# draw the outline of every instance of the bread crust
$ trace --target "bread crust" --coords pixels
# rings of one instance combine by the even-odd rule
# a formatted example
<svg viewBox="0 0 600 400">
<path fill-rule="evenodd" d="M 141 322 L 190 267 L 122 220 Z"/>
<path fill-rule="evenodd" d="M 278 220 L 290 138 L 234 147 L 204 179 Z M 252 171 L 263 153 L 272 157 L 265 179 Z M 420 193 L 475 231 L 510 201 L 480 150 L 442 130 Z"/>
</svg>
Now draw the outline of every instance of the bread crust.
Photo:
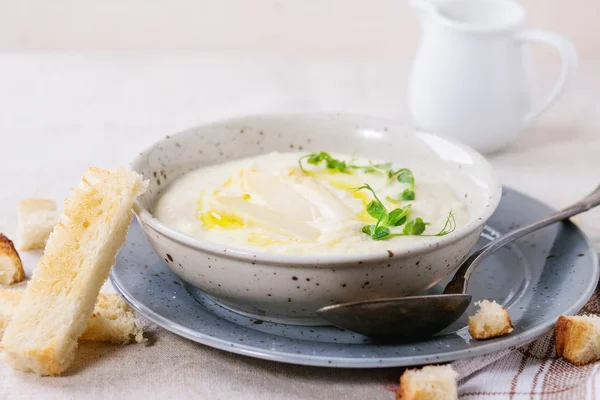
<svg viewBox="0 0 600 400">
<path fill-rule="evenodd" d="M 575 365 L 580 366 L 596 361 L 600 359 L 600 354 L 592 354 L 584 351 L 589 342 L 595 338 L 596 327 L 592 323 L 573 317 L 561 315 L 558 319 L 555 325 L 555 347 L 557 355 L 564 358 Z M 587 357 L 583 356 L 587 353 Z"/>
<path fill-rule="evenodd" d="M 11 285 L 23 281 L 25 278 L 25 272 L 24 272 L 21 259 L 12 241 L 0 232 L 0 257 L 4 257 L 8 262 L 8 266 L 4 270 L 0 270 L 0 284 Z M 6 267 L 6 263 L 2 264 Z"/>
<path fill-rule="evenodd" d="M 6 329 L 0 345 L 4 359 L 12 368 L 35 372 L 42 375 L 59 375 L 72 363 L 79 338 L 83 333 L 92 314 L 102 285 L 115 261 L 117 252 L 123 244 L 133 214 L 131 210 L 135 199 L 145 188 L 140 175 L 124 168 L 112 171 L 91 168 L 85 172 L 80 184 L 65 201 L 64 212 L 49 238 L 43 257 L 35 270 L 26 290 L 26 294 Z"/>
</svg>

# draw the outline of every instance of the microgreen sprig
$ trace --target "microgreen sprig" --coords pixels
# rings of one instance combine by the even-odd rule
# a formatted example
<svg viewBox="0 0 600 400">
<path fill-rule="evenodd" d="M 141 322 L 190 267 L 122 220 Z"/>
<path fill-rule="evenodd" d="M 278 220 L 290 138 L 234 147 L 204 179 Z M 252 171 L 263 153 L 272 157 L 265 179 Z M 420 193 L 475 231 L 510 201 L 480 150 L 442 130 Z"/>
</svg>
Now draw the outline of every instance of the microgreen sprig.
<svg viewBox="0 0 600 400">
<path fill-rule="evenodd" d="M 370 185 L 366 184 L 354 190 L 357 191 L 365 189 L 369 191 L 373 194 L 374 198 L 366 207 L 366 210 L 369 215 L 378 220 L 374 228 L 374 229 L 380 226 L 384 227 L 393 226 L 399 226 L 405 223 L 408 214 L 412 206 L 409 205 L 403 208 L 397 208 L 389 212 Z"/>
<path fill-rule="evenodd" d="M 441 231 L 436 234 L 431 236 L 442 236 L 446 235 L 455 231 L 457 227 L 456 222 L 454 215 L 452 211 L 450 211 L 447 219 L 444 226 Z"/>
<path fill-rule="evenodd" d="M 378 221 L 373 225 L 366 225 L 362 227 L 361 231 L 369 236 L 374 240 L 383 240 L 398 236 L 443 236 L 453 232 L 456 228 L 456 221 L 451 210 L 445 224 L 441 231 L 433 235 L 423 235 L 426 228 L 430 223 L 425 222 L 422 218 L 418 217 L 412 220 L 407 220 L 411 208 L 410 204 L 403 208 L 397 208 L 389 212 L 370 185 L 366 184 L 354 190 L 368 190 L 373 194 L 374 198 L 366 207 L 367 213 Z M 391 232 L 390 227 L 396 227 L 404 225 L 402 232 Z"/>
<path fill-rule="evenodd" d="M 385 176 L 387 185 L 395 177 L 398 182 L 409 184 L 409 188 L 405 189 L 400 195 L 398 199 L 395 199 L 388 196 L 386 200 L 396 204 L 403 200 L 406 201 L 415 200 L 415 181 L 414 176 L 411 170 L 406 168 L 402 168 L 396 171 L 392 171 L 392 164 L 388 163 L 374 164 L 369 162 L 370 166 L 358 166 L 351 164 L 349 168 L 361 169 L 366 173 L 370 173 L 377 172 L 382 174 Z"/>
<path fill-rule="evenodd" d="M 345 161 L 338 160 L 332 157 L 329 153 L 325 152 L 319 152 L 306 155 L 302 157 L 298 160 L 299 166 L 303 172 L 307 172 L 302 163 L 305 159 L 308 164 L 317 165 L 324 161 L 326 164 L 326 168 L 333 170 L 338 170 L 339 172 L 348 173 L 348 169 L 347 165 Z"/>
<path fill-rule="evenodd" d="M 369 162 L 369 166 L 365 166 L 351 165 L 352 168 L 361 169 L 366 173 L 373 173 L 375 172 L 380 173 L 387 176 L 391 179 L 391 172 L 392 164 L 388 162 L 384 163 L 377 164 L 373 164 L 370 160 Z"/>
<path fill-rule="evenodd" d="M 362 232 L 368 234 L 373 240 L 381 240 L 385 239 L 391 235 L 390 227 L 401 226 L 406 222 L 411 206 L 409 205 L 403 208 L 397 208 L 389 212 L 370 185 L 364 183 L 364 185 L 355 189 L 356 191 L 363 190 L 369 190 L 373 195 L 374 199 L 366 206 L 366 210 L 369 215 L 377 220 L 376 224 L 363 226 Z"/>
<path fill-rule="evenodd" d="M 401 199 L 406 201 L 415 199 L 415 181 L 414 176 L 411 170 L 404 168 L 396 172 L 397 177 L 397 181 L 401 183 L 405 183 L 409 184 L 409 188 L 405 189 L 400 195 Z"/>
<path fill-rule="evenodd" d="M 332 170 L 336 170 L 343 173 L 350 173 L 350 169 L 361 170 L 366 173 L 379 173 L 385 177 L 387 186 L 395 177 L 398 182 L 409 184 L 409 187 L 399 194 L 399 198 L 385 197 L 389 202 L 397 204 L 401 201 L 406 201 L 415 200 L 415 181 L 413 173 L 410 169 L 404 168 L 394 171 L 390 162 L 375 164 L 369 161 L 369 165 L 356 165 L 353 158 L 348 164 L 344 161 L 333 158 L 328 152 L 316 152 L 301 157 L 298 161 L 300 169 L 306 173 L 308 172 L 304 167 L 303 162 L 305 159 L 308 164 L 317 165 L 324 161 L 327 169 Z"/>
</svg>

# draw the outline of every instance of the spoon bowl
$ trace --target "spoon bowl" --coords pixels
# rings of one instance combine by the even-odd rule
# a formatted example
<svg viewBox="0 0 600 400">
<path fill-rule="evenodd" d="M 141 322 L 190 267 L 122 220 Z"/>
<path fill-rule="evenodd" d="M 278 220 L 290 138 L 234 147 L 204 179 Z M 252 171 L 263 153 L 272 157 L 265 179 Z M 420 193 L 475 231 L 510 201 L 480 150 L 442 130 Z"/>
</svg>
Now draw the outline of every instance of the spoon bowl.
<svg viewBox="0 0 600 400">
<path fill-rule="evenodd" d="M 348 303 L 324 307 L 318 310 L 318 314 L 335 325 L 368 336 L 386 338 L 392 337 L 405 340 L 418 339 L 424 336 L 430 336 L 444 329 L 458 319 L 464 312 L 471 302 L 472 297 L 468 294 L 460 294 L 446 295 L 436 295 L 416 296 L 401 298 L 395 298 Z"/>
</svg>

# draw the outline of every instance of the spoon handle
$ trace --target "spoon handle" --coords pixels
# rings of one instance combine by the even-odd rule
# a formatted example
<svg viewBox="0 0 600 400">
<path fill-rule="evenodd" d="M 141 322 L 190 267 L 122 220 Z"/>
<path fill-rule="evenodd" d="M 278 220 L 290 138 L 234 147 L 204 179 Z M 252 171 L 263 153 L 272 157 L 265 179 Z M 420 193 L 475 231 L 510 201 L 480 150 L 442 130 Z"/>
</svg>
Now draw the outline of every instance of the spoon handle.
<svg viewBox="0 0 600 400">
<path fill-rule="evenodd" d="M 505 245 L 525 235 L 533 232 L 552 224 L 586 211 L 596 206 L 600 205 L 600 185 L 596 190 L 575 204 L 540 220 L 509 232 L 492 241 L 468 257 L 461 265 L 452 279 L 445 288 L 444 294 L 459 294 L 466 293 L 467 283 L 472 273 L 486 257 Z"/>
</svg>

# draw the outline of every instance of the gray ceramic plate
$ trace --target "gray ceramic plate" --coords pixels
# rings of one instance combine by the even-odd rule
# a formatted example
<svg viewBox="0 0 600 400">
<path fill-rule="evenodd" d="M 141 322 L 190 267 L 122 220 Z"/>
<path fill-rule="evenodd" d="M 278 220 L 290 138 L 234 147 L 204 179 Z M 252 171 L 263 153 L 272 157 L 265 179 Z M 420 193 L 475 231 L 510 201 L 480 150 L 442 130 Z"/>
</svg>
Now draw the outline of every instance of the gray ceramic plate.
<svg viewBox="0 0 600 400">
<path fill-rule="evenodd" d="M 474 301 L 485 298 L 498 301 L 506 307 L 515 325 L 515 330 L 510 335 L 485 341 L 471 340 L 466 328 L 466 315 L 445 331 L 435 337 L 407 344 L 382 344 L 357 334 L 332 327 L 293 326 L 264 322 L 239 315 L 217 305 L 200 291 L 186 285 L 155 255 L 137 223 L 134 221 L 111 275 L 112 283 L 131 305 L 141 314 L 162 327 L 186 338 L 220 349 L 253 357 L 289 363 L 319 366 L 362 368 L 405 366 L 448 361 L 485 354 L 531 341 L 550 329 L 560 314 L 575 314 L 590 297 L 598 281 L 599 274 L 597 256 L 580 230 L 570 222 L 555 225 L 528 236 L 497 252 L 484 262 L 472 276 L 469 288 Z M 492 238 L 524 223 L 549 214 L 552 210 L 538 201 L 510 189 L 505 189 L 499 208 L 490 220 L 478 245 L 483 245 Z M 440 291 L 445 281 L 431 291 Z M 469 309 L 467 314 L 473 314 L 475 310 Z"/>
</svg>

